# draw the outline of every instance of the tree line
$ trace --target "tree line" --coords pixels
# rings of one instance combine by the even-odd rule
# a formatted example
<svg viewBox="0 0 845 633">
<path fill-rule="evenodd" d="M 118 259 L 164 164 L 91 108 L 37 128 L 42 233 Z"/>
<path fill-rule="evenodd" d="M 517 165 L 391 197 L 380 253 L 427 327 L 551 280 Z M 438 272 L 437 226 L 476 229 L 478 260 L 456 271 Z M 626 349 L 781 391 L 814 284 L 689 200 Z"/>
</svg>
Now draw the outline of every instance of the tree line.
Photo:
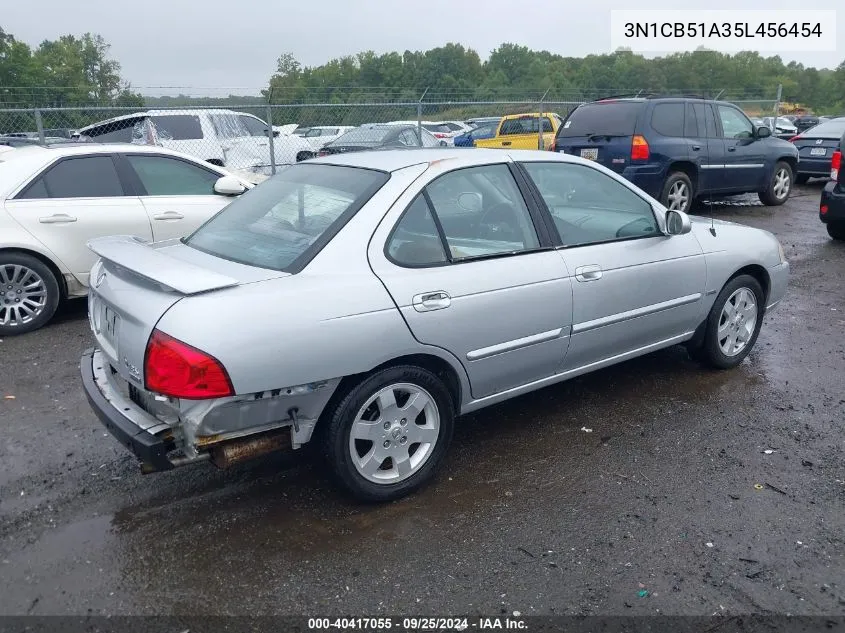
<svg viewBox="0 0 845 633">
<path fill-rule="evenodd" d="M 45 40 L 34 49 L 0 28 L 0 107 L 11 108 L 52 107 L 66 107 L 92 105 L 111 105 L 142 106 L 144 101 L 142 96 L 132 91 L 130 84 L 120 77 L 120 63 L 108 57 L 109 45 L 100 35 L 88 33 L 81 36 L 65 35 L 55 40 Z"/>
<path fill-rule="evenodd" d="M 213 99 L 183 96 L 146 98 L 137 93 L 121 75 L 120 63 L 109 56 L 109 45 L 100 35 L 88 33 L 81 36 L 67 35 L 31 47 L 0 28 L 0 107 L 13 108 L 90 106 L 101 105 L 134 107 L 165 105 L 253 103 L 369 103 L 399 101 L 416 102 L 426 89 L 428 101 L 539 100 L 544 94 L 548 102 L 589 99 L 612 94 L 641 92 L 672 93 L 683 92 L 736 100 L 774 100 L 778 84 L 783 86 L 782 101 L 802 103 L 819 113 L 845 113 L 845 60 L 833 69 L 818 69 L 795 62 L 784 63 L 779 56 L 765 57 L 753 51 L 731 55 L 703 50 L 648 59 L 628 51 L 582 57 L 569 57 L 505 42 L 483 60 L 475 50 L 454 42 L 425 51 L 377 53 L 371 51 L 340 57 L 318 66 L 303 66 L 291 52 L 282 54 L 263 94 Z"/>
<path fill-rule="evenodd" d="M 755 52 L 743 52 L 732 55 L 706 50 L 674 54 L 650 59 L 623 49 L 610 54 L 569 57 L 510 43 L 501 44 L 484 62 L 474 49 L 451 43 L 425 51 L 410 51 L 379 54 L 369 51 L 338 58 L 318 66 L 302 66 L 292 53 L 281 54 L 265 95 L 273 103 L 296 103 L 321 101 L 327 103 L 386 100 L 418 100 L 425 89 L 429 90 L 429 99 L 460 100 L 533 99 L 545 95 L 547 101 L 594 98 L 614 94 L 645 92 L 660 93 L 687 93 L 738 100 L 775 100 L 778 85 L 782 86 L 782 101 L 801 103 L 819 112 L 845 111 L 845 60 L 834 69 L 818 69 L 795 62 L 784 63 L 779 56 L 765 57 Z"/>
</svg>

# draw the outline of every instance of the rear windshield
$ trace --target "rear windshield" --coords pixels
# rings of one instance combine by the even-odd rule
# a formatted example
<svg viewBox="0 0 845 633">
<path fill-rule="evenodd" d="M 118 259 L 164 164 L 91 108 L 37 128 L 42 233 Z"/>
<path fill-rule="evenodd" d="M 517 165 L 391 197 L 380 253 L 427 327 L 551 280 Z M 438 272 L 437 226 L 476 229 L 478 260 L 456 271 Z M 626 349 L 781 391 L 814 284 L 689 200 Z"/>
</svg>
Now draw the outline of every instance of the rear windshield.
<svg viewBox="0 0 845 633">
<path fill-rule="evenodd" d="M 285 168 L 278 174 L 241 196 L 184 240 L 185 244 L 215 256 L 256 267 L 296 273 L 320 251 L 365 202 L 390 178 L 388 174 L 373 170 L 330 165 L 300 164 Z"/>
<path fill-rule="evenodd" d="M 560 129 L 560 137 L 566 137 L 596 135 L 629 136 L 634 134 L 638 115 L 643 105 L 641 102 L 608 102 L 585 104 L 575 109 Z"/>
<path fill-rule="evenodd" d="M 803 132 L 803 136 L 816 136 L 830 138 L 840 138 L 845 132 L 845 118 L 840 119 L 835 119 L 824 122 Z"/>
<path fill-rule="evenodd" d="M 360 127 L 349 131 L 337 138 L 332 144 L 337 145 L 364 144 L 379 144 L 391 134 L 395 132 L 397 128 L 393 126 L 379 126 L 375 127 Z"/>
</svg>

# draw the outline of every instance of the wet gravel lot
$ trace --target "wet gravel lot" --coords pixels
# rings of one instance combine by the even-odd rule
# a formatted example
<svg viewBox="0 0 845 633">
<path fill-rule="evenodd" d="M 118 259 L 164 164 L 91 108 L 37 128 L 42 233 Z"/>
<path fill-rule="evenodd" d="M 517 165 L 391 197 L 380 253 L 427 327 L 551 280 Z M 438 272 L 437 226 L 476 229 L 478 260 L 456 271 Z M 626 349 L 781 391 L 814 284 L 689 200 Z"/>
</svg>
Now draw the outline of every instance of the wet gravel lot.
<svg viewBox="0 0 845 633">
<path fill-rule="evenodd" d="M 339 493 L 314 462 L 302 456 L 270 458 L 223 473 L 208 465 L 142 477 L 133 458 L 103 430 L 86 403 L 77 373 L 80 353 L 91 344 L 83 301 L 64 310 L 55 323 L 40 331 L 0 343 L 0 614 L 352 614 L 582 614 L 845 613 L 845 281 L 845 245 L 831 242 L 816 216 L 821 183 L 810 182 L 783 207 L 769 210 L 748 196 L 703 212 L 769 230 L 781 239 L 793 269 L 785 303 L 766 318 L 757 346 L 741 367 L 729 372 L 708 371 L 689 360 L 683 348 L 672 348 L 489 408 L 460 420 L 451 452 L 437 481 L 410 498 L 384 506 L 360 506 Z"/>
</svg>

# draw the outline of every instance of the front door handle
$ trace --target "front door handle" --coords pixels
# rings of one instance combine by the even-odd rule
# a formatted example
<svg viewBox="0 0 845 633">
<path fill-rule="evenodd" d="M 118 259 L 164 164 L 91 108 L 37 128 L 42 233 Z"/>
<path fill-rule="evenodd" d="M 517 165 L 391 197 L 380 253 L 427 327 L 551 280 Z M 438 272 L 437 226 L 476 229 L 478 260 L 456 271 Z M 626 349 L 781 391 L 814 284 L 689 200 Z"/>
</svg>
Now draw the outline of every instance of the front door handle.
<svg viewBox="0 0 845 633">
<path fill-rule="evenodd" d="M 64 213 L 58 213 L 50 216 L 39 217 L 38 222 L 44 224 L 52 224 L 69 223 L 76 222 L 77 218 Z"/>
<path fill-rule="evenodd" d="M 451 298 L 449 294 L 444 291 L 435 291 L 415 295 L 412 300 L 413 307 L 416 311 L 421 312 L 437 310 L 448 308 L 451 304 Z"/>
<path fill-rule="evenodd" d="M 693 151 L 699 151 L 701 148 L 701 146 L 699 145 L 693 145 L 692 148 Z"/>
<path fill-rule="evenodd" d="M 731 152 L 735 152 L 736 151 L 736 147 L 729 147 L 727 151 Z"/>
<path fill-rule="evenodd" d="M 585 282 L 599 280 L 602 276 L 602 271 L 601 266 L 597 265 L 588 265 L 575 268 L 576 280 L 580 282 Z"/>
<path fill-rule="evenodd" d="M 180 213 L 173 211 L 169 211 L 164 213 L 153 215 L 153 219 L 158 220 L 179 220 L 184 219 L 184 215 Z"/>
</svg>

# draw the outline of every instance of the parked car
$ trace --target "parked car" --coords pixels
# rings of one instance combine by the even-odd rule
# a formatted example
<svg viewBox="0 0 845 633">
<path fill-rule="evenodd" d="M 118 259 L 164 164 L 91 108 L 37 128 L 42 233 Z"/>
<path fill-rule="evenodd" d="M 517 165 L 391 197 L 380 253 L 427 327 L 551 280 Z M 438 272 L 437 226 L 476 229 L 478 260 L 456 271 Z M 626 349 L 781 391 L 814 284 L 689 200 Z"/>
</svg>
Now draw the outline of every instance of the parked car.
<svg viewBox="0 0 845 633">
<path fill-rule="evenodd" d="M 778 117 L 776 125 L 775 125 L 773 117 L 764 117 L 763 120 L 766 126 L 772 131 L 774 136 L 781 138 L 788 139 L 798 133 L 798 130 L 795 124 L 793 124 L 791 120 L 784 117 Z"/>
<path fill-rule="evenodd" d="M 454 138 L 458 133 L 453 131 L 451 128 L 443 123 L 430 121 L 421 121 L 419 123 L 424 131 L 428 132 L 439 141 L 442 146 L 454 145 Z M 393 121 L 388 124 L 395 125 L 410 125 L 417 126 L 419 122 L 410 120 L 403 120 L 399 121 Z"/>
<path fill-rule="evenodd" d="M 420 147 L 442 147 L 444 142 L 435 138 L 432 134 L 423 128 L 421 138 L 418 134 L 418 128 L 416 124 L 369 124 L 360 126 L 340 136 L 336 140 L 325 145 L 319 152 L 319 156 L 368 150 Z"/>
<path fill-rule="evenodd" d="M 553 113 L 544 113 L 541 117 L 540 113 L 524 113 L 503 116 L 500 121 L 494 136 L 486 139 L 479 139 L 475 141 L 475 146 L 481 148 L 530 149 L 538 149 L 540 145 L 540 127 L 542 123 L 543 149 L 551 149 L 555 136 L 561 124 L 561 120 L 559 116 Z"/>
<path fill-rule="evenodd" d="M 835 240 L 841 241 L 845 240 L 845 171 L 842 158 L 845 153 L 845 132 L 840 139 L 838 149 L 834 153 L 831 161 L 830 182 L 826 184 L 821 194 L 819 215 L 820 219 L 826 226 L 829 236 Z"/>
<path fill-rule="evenodd" d="M 157 145 L 189 154 L 213 164 L 229 169 L 268 175 L 271 171 L 268 124 L 261 119 L 248 113 L 222 109 L 198 109 L 194 110 L 152 110 L 121 116 L 79 129 L 79 135 L 91 138 L 99 142 L 113 142 Z M 283 136 L 274 130 L 274 152 L 277 165 L 293 163 L 313 156 L 314 150 L 308 142 L 295 135 Z"/>
<path fill-rule="evenodd" d="M 355 129 L 354 126 L 315 126 L 308 129 L 302 137 L 311 145 L 314 155 L 325 145 L 335 140 L 350 130 Z"/>
<path fill-rule="evenodd" d="M 461 135 L 455 137 L 454 144 L 457 147 L 474 147 L 476 140 L 490 139 L 494 137 L 499 125 L 499 120 L 495 120 L 477 127 Z"/>
<path fill-rule="evenodd" d="M 101 258 L 92 270 L 91 321 L 97 347 L 81 357 L 82 382 L 91 406 L 109 431 L 141 459 L 145 473 L 208 460 L 223 468 L 251 456 L 317 441 L 337 479 L 359 498 L 382 501 L 403 496 L 432 478 L 448 449 L 456 416 L 661 348 L 684 343 L 695 357 L 718 369 L 740 365 L 756 341 L 764 315 L 783 299 L 790 268 L 774 235 L 751 227 L 669 211 L 629 182 L 595 162 L 548 152 L 443 149 L 370 152 L 335 155 L 291 166 L 237 200 L 186 239 L 150 245 L 122 236 L 92 240 L 91 247 Z"/>
<path fill-rule="evenodd" d="M 2 140 L 0 140 L 0 154 L 2 154 L 6 152 L 11 151 L 15 149 L 15 147 L 7 145 L 2 144 Z"/>
<path fill-rule="evenodd" d="M 65 143 L 61 145 L 23 147 L 0 156 L 0 336 L 30 332 L 48 323 L 60 302 L 85 295 L 89 285 L 89 271 L 97 257 L 86 247 L 86 241 L 92 238 L 115 234 L 133 235 L 142 240 L 162 240 L 187 235 L 250 186 L 248 182 L 234 177 L 221 168 L 184 154 L 149 146 Z"/>
<path fill-rule="evenodd" d="M 467 132 L 474 128 L 472 126 L 460 121 L 442 121 L 441 124 L 449 128 L 454 136 L 456 136 Z"/>
<path fill-rule="evenodd" d="M 797 133 L 801 133 L 817 125 L 821 122 L 819 117 L 812 115 L 800 115 L 791 120 L 792 124 L 797 128 Z"/>
<path fill-rule="evenodd" d="M 501 121 L 501 116 L 495 116 L 493 117 L 478 117 L 471 119 L 465 121 L 466 124 L 473 128 L 486 124 L 493 122 L 497 123 Z"/>
<path fill-rule="evenodd" d="M 831 169 L 831 162 L 834 152 L 839 148 L 840 138 L 845 132 L 845 118 L 831 120 L 818 125 L 790 139 L 799 151 L 800 159 L 797 171 L 796 182 L 802 184 L 812 177 L 828 177 Z"/>
<path fill-rule="evenodd" d="M 585 104 L 573 110 L 559 130 L 555 143 L 556 150 L 594 160 L 622 175 L 670 208 L 689 211 L 697 198 L 726 196 L 756 191 L 764 205 L 781 205 L 788 199 L 798 161 L 798 150 L 786 141 L 771 137 L 769 127 L 756 127 L 738 107 L 731 103 L 689 98 L 610 98 Z"/>
</svg>

